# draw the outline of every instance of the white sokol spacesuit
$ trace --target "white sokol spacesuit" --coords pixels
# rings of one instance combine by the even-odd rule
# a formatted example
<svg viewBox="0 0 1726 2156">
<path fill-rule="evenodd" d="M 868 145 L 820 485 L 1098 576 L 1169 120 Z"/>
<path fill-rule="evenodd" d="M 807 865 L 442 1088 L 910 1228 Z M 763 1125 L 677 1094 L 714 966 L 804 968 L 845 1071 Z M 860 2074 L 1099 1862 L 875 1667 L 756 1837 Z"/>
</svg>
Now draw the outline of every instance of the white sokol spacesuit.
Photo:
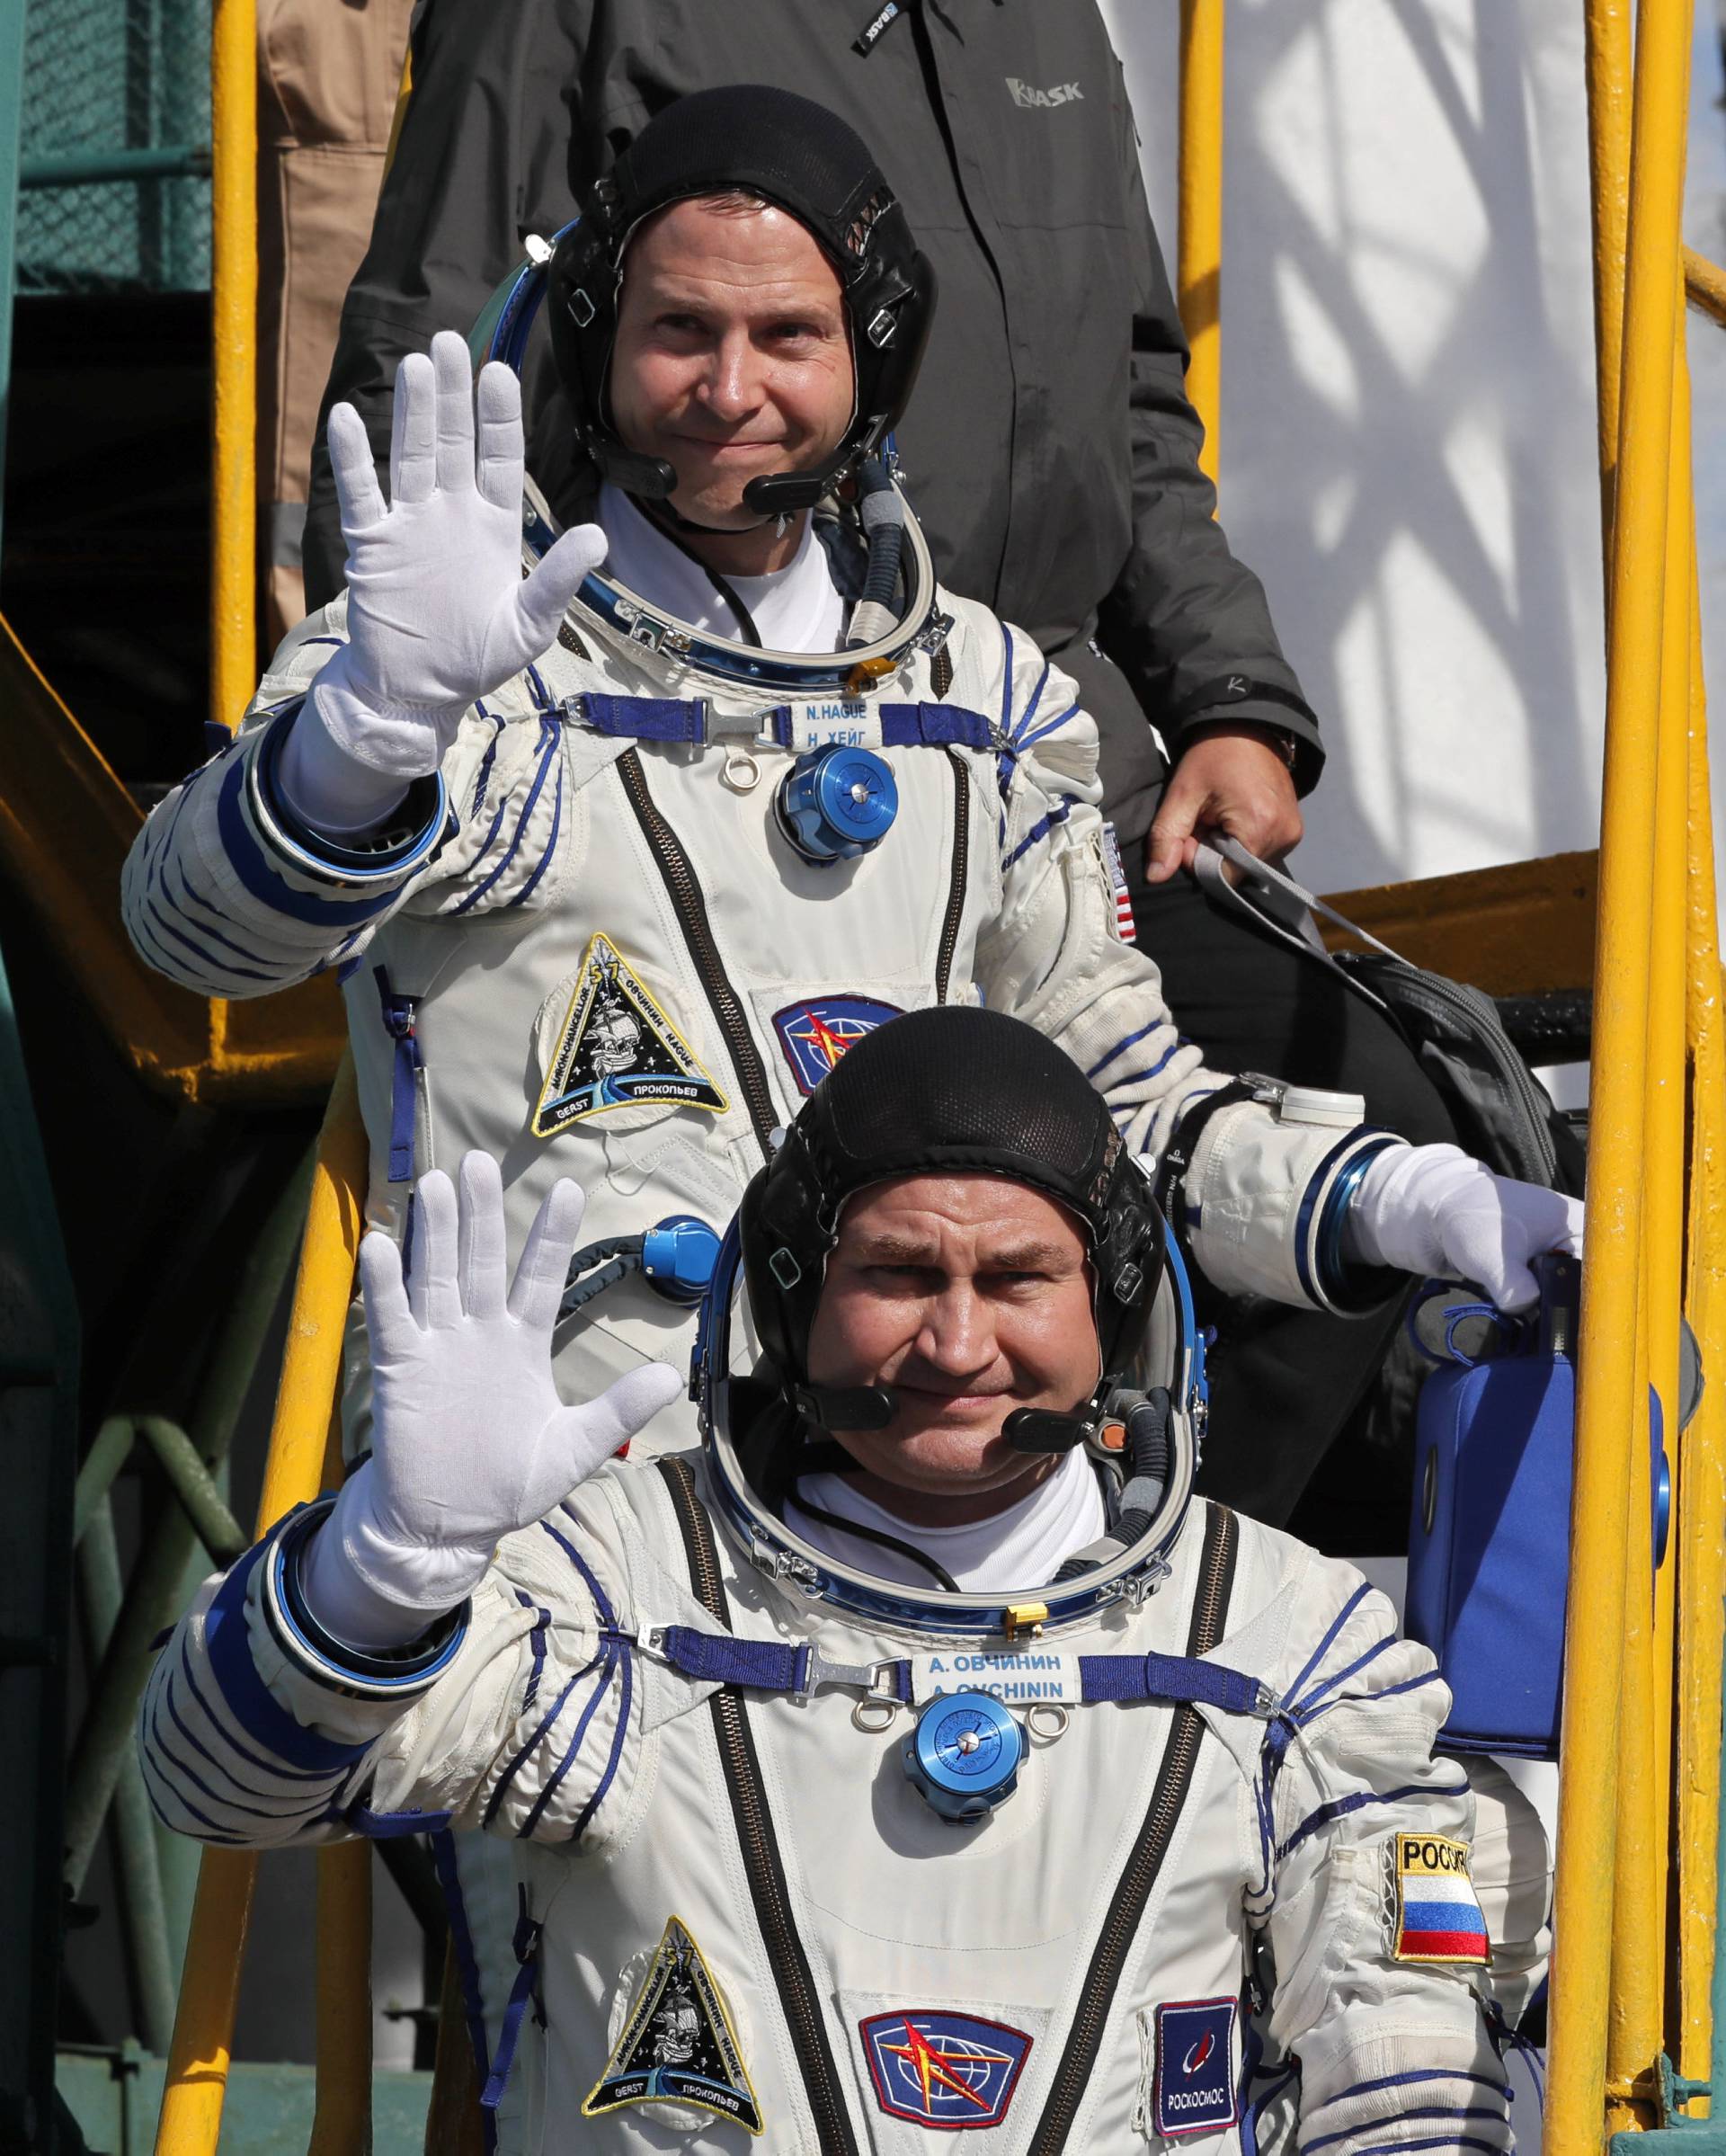
<svg viewBox="0 0 1726 2156">
<path fill-rule="evenodd" d="M 343 979 L 372 1163 L 368 1221 L 400 1232 L 410 1176 L 480 1148 L 501 1159 L 517 1237 L 560 1175 L 584 1185 L 595 1243 L 635 1236 L 679 1214 L 723 1227 L 769 1142 L 849 1043 L 904 1010 L 977 1000 L 1036 1024 L 1094 1078 L 1133 1149 L 1157 1157 L 1183 1111 L 1224 1082 L 1178 1034 L 1150 959 L 1125 942 L 1099 814 L 1095 725 L 1031 642 L 934 584 L 920 543 L 915 591 L 893 670 L 848 692 L 850 654 L 786 663 L 789 682 L 746 681 L 671 647 L 689 632 L 649 616 L 595 573 L 553 647 L 469 712 L 438 774 L 411 792 L 398 838 L 369 854 L 344 851 L 290 815 L 276 769 L 304 696 L 344 637 L 345 598 L 295 630 L 276 655 L 236 740 L 155 809 L 128 862 L 123 903 L 133 940 L 153 964 L 201 993 L 256 994 L 334 967 Z M 1316 1257 L 1328 1196 L 1388 1135 L 1350 1132 L 1359 1104 L 1279 1110 L 1269 1088 L 1218 1116 L 1185 1174 L 1188 1234 L 1208 1277 L 1226 1289 L 1324 1302 L 1329 1277 Z M 798 758 L 827 742 L 870 751 L 892 775 L 898 811 L 884 839 L 861 857 L 815 865 L 795 850 L 775 806 Z M 575 1395 L 647 1358 L 688 1352 L 690 1313 L 636 1274 L 612 1286 L 565 1330 L 560 1370 Z M 724 665 L 761 667 L 761 655 L 729 646 Z"/>
<path fill-rule="evenodd" d="M 945 1085 L 909 1087 L 869 1049 L 801 1116 L 775 1164 L 756 1180 L 706 1305 L 699 1359 L 703 1446 L 650 1463 L 609 1461 L 488 1556 L 482 1535 L 461 1610 L 427 1624 L 399 1651 L 345 1647 L 311 1588 L 328 1552 L 375 1578 L 393 1606 L 449 1608 L 453 1577 L 414 1590 L 427 1552 L 396 1547 L 385 1564 L 391 1500 L 367 1492 L 449 1422 L 446 1472 L 472 1457 L 445 1402 L 510 1397 L 514 1342 L 475 1333 L 469 1372 L 436 1359 L 439 1328 L 458 1313 L 453 1198 L 446 1227 L 428 1209 L 424 1322 L 431 1327 L 419 1390 L 391 1394 L 428 1336 L 369 1274 L 381 1390 L 378 1457 L 336 1501 L 301 1510 L 220 1580 L 210 1581 L 160 1660 L 143 1709 L 147 1785 L 163 1818 L 183 1831 L 266 1847 L 411 1828 L 484 1828 L 508 1846 L 518 1886 L 519 1978 L 488 2062 L 494 2102 L 512 2069 L 520 2132 L 529 2148 L 913 2151 L 934 2131 L 974 2130 L 998 2150 L 1250 2149 L 1267 2100 L 1297 2117 L 1302 2146 L 1364 2156 L 1389 2147 L 1509 2148 L 1505 2073 L 1481 2011 L 1489 1929 L 1472 1875 L 1472 1799 L 1464 1770 L 1432 1755 L 1449 1698 L 1428 1656 L 1352 1568 L 1190 1495 L 1203 1367 L 1177 1258 L 1163 1259 L 1154 1207 L 1094 1104 L 1089 1152 L 1054 1132 L 1035 1161 L 991 1118 L 989 1082 L 948 1060 Z M 806 1382 L 802 1341 L 847 1194 L 877 1172 L 845 1143 L 871 1118 L 899 1145 L 882 1174 L 991 1164 L 1056 1196 L 1085 1225 L 1104 1365 L 1149 1359 L 1162 1390 L 1124 1394 L 1106 1377 L 1072 1415 L 1042 1415 L 1025 1448 L 1048 1449 L 1064 1436 L 1091 1460 L 1108 1493 L 1110 1531 L 1027 1592 L 944 1591 L 859 1570 L 785 1522 L 784 1491 L 832 1450 L 808 1418 L 860 1428 L 867 1403 Z M 597 1461 L 616 1430 L 576 1432 Z M 1270 2088 L 1258 2070 L 1265 2049 L 1286 2062 Z M 543 1303 L 542 1367 L 561 1269 Z"/>
</svg>

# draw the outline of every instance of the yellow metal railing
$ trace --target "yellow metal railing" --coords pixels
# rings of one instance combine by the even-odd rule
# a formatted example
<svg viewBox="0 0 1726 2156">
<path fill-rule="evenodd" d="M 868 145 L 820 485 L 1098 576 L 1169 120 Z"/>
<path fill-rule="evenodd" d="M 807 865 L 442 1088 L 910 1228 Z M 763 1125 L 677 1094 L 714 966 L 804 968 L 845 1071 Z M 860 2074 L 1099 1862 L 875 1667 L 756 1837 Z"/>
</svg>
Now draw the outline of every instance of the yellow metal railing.
<svg viewBox="0 0 1726 2156">
<path fill-rule="evenodd" d="M 1218 479 L 1220 414 L 1220 291 L 1223 193 L 1224 0 L 1180 0 L 1177 298 L 1191 354 L 1185 388 L 1206 429 L 1199 464 L 1214 486 Z"/>
<path fill-rule="evenodd" d="M 255 0 L 215 0 L 211 49 L 212 125 L 212 441 L 211 717 L 233 727 L 251 699 L 256 682 L 256 497 L 257 58 Z"/>
<path fill-rule="evenodd" d="M 1680 233 L 1693 24 L 1691 0 L 1641 0 L 1632 55 L 1630 0 L 1588 0 L 1586 13 L 1603 520 L 1607 575 L 1607 693 L 1585 1259 L 1545 2146 L 1558 2156 L 1594 2156 L 1606 2133 L 1661 2125 L 1661 2055 L 1694 2078 L 1706 2074 L 1710 2037 L 1721 1706 L 1722 1404 L 1709 1395 L 1679 1440 L 1680 1312 L 1686 1312 L 1708 1366 L 1722 1347 L 1726 1178 L 1721 988 L 1696 573 L 1685 298 L 1726 317 L 1726 278 L 1682 246 Z M 1659 1401 L 1676 1525 L 1669 1555 L 1650 1588 L 1649 1386 Z"/>
<path fill-rule="evenodd" d="M 351 1063 L 345 1058 L 323 1125 L 257 1519 L 260 1536 L 295 1506 L 312 1498 L 340 1472 L 332 1421 L 363 1212 L 369 1153 Z M 258 1856 L 254 1852 L 207 1849 L 202 1857 L 156 2140 L 156 2156 L 210 2156 L 217 2145 L 227 2082 L 241 1964 Z M 370 2144 L 369 1845 L 319 1852 L 317 2102 L 312 2146 L 315 2156 L 352 2156 Z"/>
<path fill-rule="evenodd" d="M 1726 272 L 1680 244 L 1693 0 L 1583 0 L 1593 218 L 1600 469 L 1607 621 L 1607 733 L 1599 858 L 1575 857 L 1597 891 L 1588 1236 L 1579 1396 L 1546 2145 L 1559 2156 L 1593 2156 L 1607 2131 L 1655 2125 L 1661 2054 L 1692 2079 L 1708 2072 L 1715 1910 L 1726 1514 L 1726 1410 L 1717 1369 L 1726 1363 L 1726 1066 L 1697 592 L 1685 300 L 1726 326 Z M 1179 296 L 1193 356 L 1187 388 L 1206 429 L 1205 468 L 1215 479 L 1219 442 L 1223 0 L 1181 0 Z M 1650 1590 L 1650 1385 L 1660 1403 L 1674 1523 L 1670 1553 Z M 1677 1425 L 1681 1313 L 1716 1376 L 1681 1443 Z M 1384 919 L 1420 926 L 1420 887 L 1380 895 Z M 1444 902 L 1453 952 L 1472 894 L 1446 889 Z M 1503 915 L 1510 869 L 1485 880 L 1480 903 Z M 1524 966 L 1512 940 L 1487 963 L 1502 976 Z M 1573 973 L 1580 950 L 1573 933 L 1559 971 Z M 1561 888 L 1564 867 L 1535 864 Z M 1561 939 L 1576 916 L 1558 904 Z"/>
</svg>

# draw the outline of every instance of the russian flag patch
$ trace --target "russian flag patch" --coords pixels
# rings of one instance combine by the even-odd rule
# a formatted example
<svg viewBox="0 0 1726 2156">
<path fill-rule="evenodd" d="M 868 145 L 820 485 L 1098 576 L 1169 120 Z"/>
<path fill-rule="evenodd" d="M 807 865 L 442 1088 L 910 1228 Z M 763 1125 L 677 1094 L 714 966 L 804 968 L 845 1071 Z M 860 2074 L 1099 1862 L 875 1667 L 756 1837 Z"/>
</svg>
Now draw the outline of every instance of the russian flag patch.
<svg viewBox="0 0 1726 2156">
<path fill-rule="evenodd" d="M 1487 1964 L 1490 1955 L 1486 1923 L 1470 1880 L 1470 1847 L 1464 1842 L 1430 1835 L 1398 1834 L 1390 1845 L 1395 1887 L 1392 1957 L 1404 1963 Z"/>
</svg>

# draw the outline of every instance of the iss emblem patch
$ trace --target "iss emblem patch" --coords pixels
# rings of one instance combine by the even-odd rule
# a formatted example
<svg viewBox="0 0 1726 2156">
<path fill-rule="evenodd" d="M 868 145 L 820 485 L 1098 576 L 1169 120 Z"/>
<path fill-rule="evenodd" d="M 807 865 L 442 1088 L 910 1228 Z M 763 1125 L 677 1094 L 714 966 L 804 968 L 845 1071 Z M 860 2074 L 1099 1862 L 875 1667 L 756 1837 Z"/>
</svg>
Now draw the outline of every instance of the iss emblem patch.
<svg viewBox="0 0 1726 2156">
<path fill-rule="evenodd" d="M 859 2023 L 866 2057 L 880 2108 L 889 2116 L 944 2131 L 992 2127 L 1004 2119 L 1033 2038 L 1003 2024 L 962 2013 L 930 2009 L 877 2014 Z"/>
<path fill-rule="evenodd" d="M 1156 2007 L 1156 2058 L 1154 2089 L 1154 2117 L 1157 2133 L 1170 2137 L 1214 2132 L 1233 2125 L 1239 2118 L 1232 2043 L 1239 2002 L 1232 1997 L 1192 2002 L 1168 2002 Z"/>
<path fill-rule="evenodd" d="M 850 1047 L 892 1018 L 903 1014 L 898 1007 L 867 997 L 832 996 L 800 1002 L 776 1012 L 772 1023 L 801 1093 L 809 1095 Z"/>
<path fill-rule="evenodd" d="M 1462 1841 L 1430 1835 L 1398 1834 L 1389 1845 L 1396 1890 L 1392 1956 L 1401 1962 L 1486 1964 L 1490 1956 L 1486 1922 L 1470 1880 L 1470 1847 Z"/>
<path fill-rule="evenodd" d="M 669 1921 L 601 2078 L 582 2105 L 583 2116 L 598 2116 L 629 2105 L 658 2101 L 681 2103 L 702 2108 L 740 2125 L 755 2136 L 764 2132 L 761 2114 L 722 1996 L 688 1928 L 674 1915 Z"/>
<path fill-rule="evenodd" d="M 606 936 L 595 933 L 589 943 L 530 1127 L 535 1136 L 550 1137 L 585 1118 L 630 1105 L 664 1103 L 724 1113 L 727 1100 L 680 1034 Z"/>
</svg>

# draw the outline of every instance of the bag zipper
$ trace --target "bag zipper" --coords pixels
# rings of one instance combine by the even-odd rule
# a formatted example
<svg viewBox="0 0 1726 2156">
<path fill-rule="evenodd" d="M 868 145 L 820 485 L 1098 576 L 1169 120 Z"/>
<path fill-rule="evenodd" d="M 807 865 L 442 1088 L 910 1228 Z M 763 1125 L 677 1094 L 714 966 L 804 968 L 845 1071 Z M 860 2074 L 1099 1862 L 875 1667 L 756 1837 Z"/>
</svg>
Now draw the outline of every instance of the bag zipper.
<svg viewBox="0 0 1726 2156">
<path fill-rule="evenodd" d="M 1080 2104 L 1090 2086 L 1102 2037 L 1128 1954 L 1138 1937 L 1143 1915 L 1188 1795 L 1205 1725 L 1196 1708 L 1184 1704 L 1176 1708 L 1151 1803 L 1107 1912 L 1042 2116 L 1028 2145 L 1028 2156 L 1052 2156 L 1064 2149 Z M 1239 1542 L 1238 1521 L 1231 1510 L 1210 1502 L 1187 1651 L 1189 1659 L 1202 1656 L 1218 1643 L 1231 1595 Z"/>
<path fill-rule="evenodd" d="M 726 975 L 698 879 L 674 831 L 651 798 L 638 752 L 632 746 L 618 758 L 615 767 L 665 884 L 743 1098 L 764 1160 L 771 1157 L 771 1133 L 778 1123 L 764 1066 L 740 998 Z"/>
<path fill-rule="evenodd" d="M 968 873 L 970 782 L 968 771 L 961 757 L 950 748 L 947 752 L 953 771 L 955 792 L 954 824 L 949 892 L 938 952 L 936 973 L 936 1003 L 941 1005 L 948 1003 L 951 972 L 962 917 Z"/>
<path fill-rule="evenodd" d="M 858 2146 L 842 2095 L 823 2014 L 790 1900 L 744 1703 L 739 1694 L 722 1688 L 712 1695 L 709 1708 L 756 1918 L 804 2083 L 822 2156 L 858 2156 Z M 695 1592 L 709 1616 L 728 1633 L 731 1620 L 710 1526 L 696 1492 L 693 1473 L 685 1458 L 667 1457 L 657 1463 L 672 1498 Z"/>
</svg>

